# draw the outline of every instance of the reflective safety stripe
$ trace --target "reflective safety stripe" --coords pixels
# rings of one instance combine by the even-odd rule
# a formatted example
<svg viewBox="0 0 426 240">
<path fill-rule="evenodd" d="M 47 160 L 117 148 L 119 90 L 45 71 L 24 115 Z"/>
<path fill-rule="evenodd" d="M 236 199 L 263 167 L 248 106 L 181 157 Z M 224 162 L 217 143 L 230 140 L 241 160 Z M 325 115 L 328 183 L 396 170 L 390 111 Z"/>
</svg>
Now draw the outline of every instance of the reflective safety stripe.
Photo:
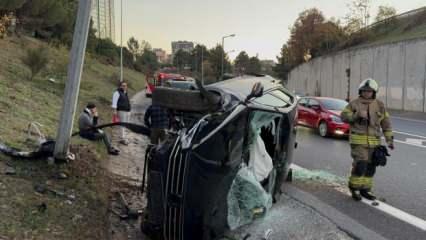
<svg viewBox="0 0 426 240">
<path fill-rule="evenodd" d="M 367 145 L 376 146 L 381 144 L 381 142 L 380 137 L 363 135 L 353 134 L 351 134 L 350 137 L 350 144 L 361 145 Z"/>
<path fill-rule="evenodd" d="M 391 131 L 384 131 L 384 136 L 387 138 L 391 138 L 393 136 L 393 132 Z"/>
<path fill-rule="evenodd" d="M 371 189 L 373 186 L 373 178 L 371 177 L 366 177 L 350 176 L 349 181 L 349 186 L 354 188 L 361 189 Z"/>
<path fill-rule="evenodd" d="M 385 116 L 384 114 L 385 118 L 389 118 L 390 116 L 391 115 L 387 112 L 385 112 Z"/>
<path fill-rule="evenodd" d="M 390 116 L 388 112 L 386 112 L 382 115 L 380 115 L 379 120 L 379 122 L 383 121 L 385 119 L 390 117 Z"/>
<path fill-rule="evenodd" d="M 367 189 L 371 189 L 373 185 L 373 178 L 371 177 L 363 177 L 365 178 L 364 181 L 364 187 Z"/>
</svg>

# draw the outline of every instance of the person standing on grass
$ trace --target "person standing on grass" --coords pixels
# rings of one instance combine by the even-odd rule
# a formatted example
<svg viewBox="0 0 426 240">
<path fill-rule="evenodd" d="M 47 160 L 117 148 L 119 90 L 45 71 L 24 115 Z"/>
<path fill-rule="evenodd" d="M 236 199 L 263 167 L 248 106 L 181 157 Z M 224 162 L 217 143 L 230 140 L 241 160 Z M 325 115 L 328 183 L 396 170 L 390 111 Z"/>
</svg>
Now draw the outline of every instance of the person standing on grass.
<svg viewBox="0 0 426 240">
<path fill-rule="evenodd" d="M 120 84 L 118 88 L 113 94 L 112 102 L 113 114 L 118 117 L 119 121 L 122 122 L 129 122 L 130 120 L 130 116 L 131 106 L 127 90 L 128 90 L 128 86 L 127 82 L 123 81 Z M 125 127 L 120 127 L 120 140 L 119 142 L 124 145 L 128 145 L 129 141 L 128 141 Z"/>
</svg>

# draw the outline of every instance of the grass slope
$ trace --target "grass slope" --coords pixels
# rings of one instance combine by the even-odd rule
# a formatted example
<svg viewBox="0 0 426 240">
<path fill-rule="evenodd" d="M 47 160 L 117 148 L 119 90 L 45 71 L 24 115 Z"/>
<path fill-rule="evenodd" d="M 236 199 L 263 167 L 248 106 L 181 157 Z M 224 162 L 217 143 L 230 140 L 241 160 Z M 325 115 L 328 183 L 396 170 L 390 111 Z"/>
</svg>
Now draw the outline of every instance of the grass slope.
<svg viewBox="0 0 426 240">
<path fill-rule="evenodd" d="M 106 239 L 106 218 L 110 181 L 102 166 L 106 157 L 105 149 L 102 145 L 77 138 L 73 139 L 73 152 L 77 154 L 77 160 L 69 164 L 49 165 L 43 159 L 31 161 L 12 159 L 0 154 L 0 239 Z M 30 121 L 36 121 L 43 125 L 42 131 L 55 138 L 61 106 L 69 51 L 63 48 L 49 48 L 51 60 L 47 69 L 32 80 L 28 80 L 29 71 L 22 63 L 20 59 L 25 53 L 25 49 L 47 44 L 30 38 L 0 40 L 0 141 L 16 147 L 31 148 L 26 139 L 26 129 Z M 98 106 L 101 119 L 107 122 L 111 119 L 110 100 L 118 81 L 119 68 L 103 64 L 92 57 L 86 56 L 76 118 L 88 101 L 94 101 Z M 125 69 L 123 78 L 129 82 L 130 93 L 134 93 L 144 88 L 144 75 L 131 70 Z M 33 187 L 39 183 L 46 187 L 63 193 L 58 195 L 50 191 L 42 194 L 36 192 Z M 7 167 L 13 167 L 16 171 L 16 175 L 4 175 Z M 69 179 L 61 180 L 55 177 L 60 172 L 65 172 Z M 55 84 L 47 80 L 54 77 Z"/>
</svg>

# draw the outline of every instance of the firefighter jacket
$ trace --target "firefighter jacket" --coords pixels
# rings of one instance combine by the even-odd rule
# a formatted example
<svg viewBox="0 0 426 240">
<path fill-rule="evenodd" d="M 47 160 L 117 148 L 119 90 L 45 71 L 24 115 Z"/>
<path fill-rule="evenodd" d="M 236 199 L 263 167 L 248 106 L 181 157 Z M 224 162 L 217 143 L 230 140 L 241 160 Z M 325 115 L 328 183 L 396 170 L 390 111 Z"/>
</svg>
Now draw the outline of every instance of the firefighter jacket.
<svg viewBox="0 0 426 240">
<path fill-rule="evenodd" d="M 359 97 L 348 104 L 342 112 L 341 115 L 342 120 L 350 124 L 350 144 L 369 146 L 374 147 L 380 145 L 381 141 L 382 131 L 388 145 L 393 144 L 393 135 L 389 115 L 385 108 L 384 103 L 376 99 L 366 99 Z M 361 118 L 359 114 L 362 111 L 367 111 L 367 119 Z"/>
</svg>

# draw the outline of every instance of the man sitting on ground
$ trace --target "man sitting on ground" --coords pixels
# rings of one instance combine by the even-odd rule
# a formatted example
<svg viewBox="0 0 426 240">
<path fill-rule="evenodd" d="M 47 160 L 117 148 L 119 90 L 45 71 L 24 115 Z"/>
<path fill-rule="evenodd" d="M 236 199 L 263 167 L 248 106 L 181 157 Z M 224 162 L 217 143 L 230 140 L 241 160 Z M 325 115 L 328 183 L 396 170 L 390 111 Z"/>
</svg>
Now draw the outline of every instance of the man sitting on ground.
<svg viewBox="0 0 426 240">
<path fill-rule="evenodd" d="M 99 129 L 94 128 L 98 125 L 98 115 L 96 107 L 94 103 L 88 103 L 84 111 L 80 114 L 79 121 L 79 127 L 80 133 L 79 133 L 81 137 L 89 140 L 94 141 L 102 140 L 107 148 L 109 154 L 115 155 L 119 155 L 119 150 L 113 147 L 112 147 L 110 139 L 106 133 Z"/>
</svg>

